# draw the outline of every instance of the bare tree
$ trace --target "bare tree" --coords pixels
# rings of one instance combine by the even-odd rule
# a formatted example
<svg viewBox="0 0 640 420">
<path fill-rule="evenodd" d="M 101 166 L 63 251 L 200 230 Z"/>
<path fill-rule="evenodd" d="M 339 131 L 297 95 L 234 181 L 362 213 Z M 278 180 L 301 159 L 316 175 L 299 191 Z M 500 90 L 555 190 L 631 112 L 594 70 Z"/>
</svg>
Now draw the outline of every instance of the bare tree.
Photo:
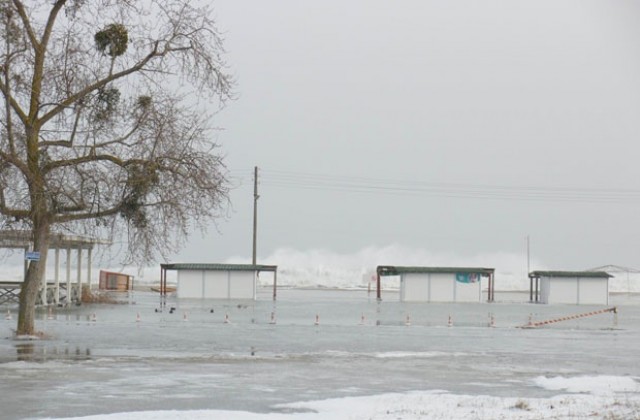
<svg viewBox="0 0 640 420">
<path fill-rule="evenodd" d="M 227 201 L 225 169 L 211 136 L 209 107 L 217 111 L 229 96 L 231 83 L 221 56 L 224 49 L 208 8 L 187 0 L 54 0 L 0 0 L 0 91 L 4 99 L 0 105 L 0 222 L 6 228 L 31 230 L 34 250 L 40 252 L 40 261 L 30 263 L 21 292 L 17 334 L 35 334 L 35 307 L 39 283 L 44 273 L 51 234 L 122 235 L 127 239 L 130 261 L 147 261 L 179 248 L 191 228 L 205 225 L 218 215 Z"/>
</svg>

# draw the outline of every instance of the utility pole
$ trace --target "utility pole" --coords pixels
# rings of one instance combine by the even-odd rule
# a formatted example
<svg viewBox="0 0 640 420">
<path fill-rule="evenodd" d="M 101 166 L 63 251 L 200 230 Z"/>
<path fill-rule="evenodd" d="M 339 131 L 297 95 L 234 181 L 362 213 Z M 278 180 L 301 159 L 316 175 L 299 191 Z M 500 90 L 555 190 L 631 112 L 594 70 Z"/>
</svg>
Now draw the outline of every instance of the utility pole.
<svg viewBox="0 0 640 420">
<path fill-rule="evenodd" d="M 259 197 L 258 192 L 258 168 L 257 165 L 254 169 L 254 202 L 253 225 L 253 250 L 252 263 L 255 267 L 256 264 L 257 244 L 257 202 Z"/>
</svg>

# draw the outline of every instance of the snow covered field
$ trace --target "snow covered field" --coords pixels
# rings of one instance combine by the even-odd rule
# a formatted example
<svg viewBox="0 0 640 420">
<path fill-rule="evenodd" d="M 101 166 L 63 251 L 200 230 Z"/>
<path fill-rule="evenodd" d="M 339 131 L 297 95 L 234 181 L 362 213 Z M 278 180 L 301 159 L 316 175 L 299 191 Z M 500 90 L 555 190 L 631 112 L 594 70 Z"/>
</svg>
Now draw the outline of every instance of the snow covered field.
<svg viewBox="0 0 640 420">
<path fill-rule="evenodd" d="M 267 414 L 238 411 L 207 410 L 191 411 L 154 411 L 121 413 L 83 417 L 87 420 L 111 420 L 120 419 L 129 420 L 152 419 L 162 420 L 201 419 L 274 420 L 369 419 L 373 420 L 422 419 L 584 419 L 588 418 L 603 419 L 634 419 L 640 417 L 640 406 L 638 402 L 617 398 L 613 396 L 589 395 L 565 395 L 544 399 L 520 398 L 501 398 L 485 396 L 454 395 L 439 391 L 418 391 L 401 394 L 385 394 L 368 397 L 354 397 L 288 404 L 281 407 L 304 412 Z M 620 382 L 630 382 L 621 378 L 578 378 L 582 390 L 591 385 L 597 390 L 609 381 Z M 554 380 L 567 381 L 563 377 Z M 638 387 L 634 381 L 633 388 Z"/>
<path fill-rule="evenodd" d="M 617 316 L 605 314 L 554 324 L 538 329 L 517 328 L 533 320 L 550 319 L 600 308 L 568 305 L 532 305 L 523 303 L 425 304 L 398 303 L 397 293 L 386 292 L 380 303 L 365 291 L 282 289 L 277 302 L 270 301 L 267 287 L 256 302 L 170 300 L 161 313 L 157 294 L 137 292 L 118 305 L 88 305 L 39 314 L 38 326 L 50 339 L 20 343 L 9 338 L 15 321 L 0 320 L 0 396 L 3 419 L 88 417 L 94 419 L 409 419 L 640 419 L 640 367 L 636 350 L 640 345 L 640 305 L 635 295 L 613 297 L 620 310 Z M 489 314 L 495 318 L 494 327 L 489 327 Z"/>
</svg>

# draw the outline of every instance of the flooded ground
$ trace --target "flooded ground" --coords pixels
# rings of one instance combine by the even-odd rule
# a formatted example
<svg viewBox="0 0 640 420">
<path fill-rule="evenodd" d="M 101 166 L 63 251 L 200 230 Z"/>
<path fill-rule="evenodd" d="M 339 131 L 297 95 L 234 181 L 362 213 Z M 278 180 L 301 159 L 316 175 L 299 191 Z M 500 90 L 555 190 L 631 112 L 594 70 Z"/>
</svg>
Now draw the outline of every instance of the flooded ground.
<svg viewBox="0 0 640 420">
<path fill-rule="evenodd" d="M 310 400 L 441 389 L 454 394 L 502 397 L 551 397 L 559 392 L 541 384 L 541 378 L 624 377 L 638 381 L 640 370 L 636 349 L 640 346 L 640 298 L 635 295 L 615 295 L 610 302 L 620 308 L 617 314 L 607 313 L 556 323 L 537 329 L 520 328 L 528 323 L 605 309 L 601 306 L 541 305 L 524 303 L 529 294 L 497 294 L 498 303 L 452 304 L 399 303 L 397 293 L 386 292 L 381 303 L 365 291 L 280 289 L 277 302 L 270 300 L 270 290 L 264 289 L 256 302 L 168 299 L 164 307 L 154 292 L 136 292 L 121 299 L 122 303 L 85 305 L 39 312 L 38 329 L 46 333 L 47 340 L 16 341 L 11 338 L 15 320 L 0 320 L 0 385 L 3 419 L 60 417 L 148 410 L 191 410 L 196 409 L 239 410 L 263 413 L 292 411 L 279 405 Z"/>
</svg>

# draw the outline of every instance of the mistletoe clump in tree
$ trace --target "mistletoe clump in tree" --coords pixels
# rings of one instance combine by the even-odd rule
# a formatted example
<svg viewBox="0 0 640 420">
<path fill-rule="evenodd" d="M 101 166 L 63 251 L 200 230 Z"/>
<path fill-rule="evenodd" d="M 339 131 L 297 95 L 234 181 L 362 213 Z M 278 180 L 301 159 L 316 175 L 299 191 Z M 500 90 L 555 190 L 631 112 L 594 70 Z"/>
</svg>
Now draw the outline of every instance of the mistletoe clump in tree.
<svg viewBox="0 0 640 420">
<path fill-rule="evenodd" d="M 59 232 L 124 239 L 128 246 L 127 262 L 144 262 L 178 249 L 192 227 L 204 227 L 224 209 L 228 187 L 223 164 L 211 137 L 210 116 L 228 99 L 231 85 L 223 60 L 221 40 L 208 8 L 193 1 L 73 0 L 40 1 L 0 0 L 0 91 L 2 95 L 0 125 L 0 225 L 5 229 L 29 229 L 35 251 L 40 252 L 40 261 L 30 263 L 21 293 L 17 335 L 33 334 L 38 285 L 44 274 L 50 237 Z"/>
</svg>

